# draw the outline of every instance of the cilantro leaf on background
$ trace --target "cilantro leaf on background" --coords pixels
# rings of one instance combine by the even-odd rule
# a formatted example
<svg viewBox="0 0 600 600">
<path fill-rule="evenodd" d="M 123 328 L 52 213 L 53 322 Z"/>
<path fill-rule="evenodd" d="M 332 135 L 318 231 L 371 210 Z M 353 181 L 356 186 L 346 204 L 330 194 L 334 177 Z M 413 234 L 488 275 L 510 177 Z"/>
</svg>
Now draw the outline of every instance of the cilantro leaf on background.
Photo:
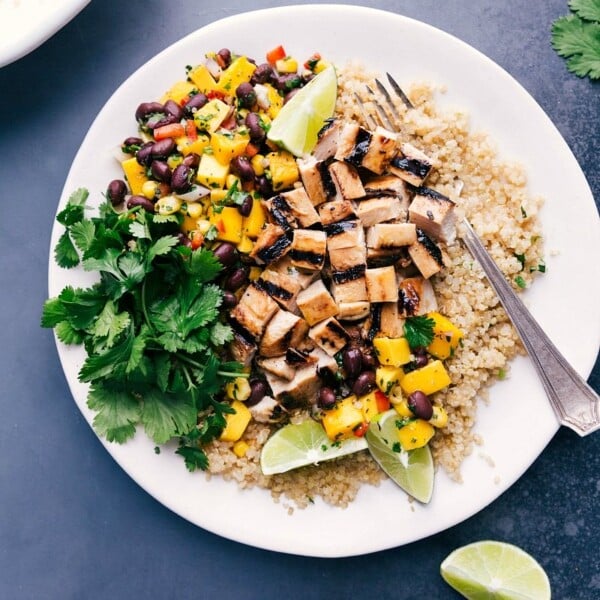
<svg viewBox="0 0 600 600">
<path fill-rule="evenodd" d="M 67 268 L 71 268 L 76 266 L 80 263 L 79 255 L 67 230 L 60 237 L 55 247 L 54 256 L 55 256 L 55 260 L 60 267 Z"/>
<path fill-rule="evenodd" d="M 123 443 L 135 435 L 135 424 L 139 421 L 141 412 L 140 404 L 131 393 L 123 390 L 109 388 L 101 386 L 92 386 L 89 392 L 87 402 L 88 407 L 96 412 L 93 422 L 93 426 L 97 432 L 111 442 Z"/>
<path fill-rule="evenodd" d="M 185 464 L 188 471 L 193 472 L 197 469 L 206 470 L 209 463 L 208 459 L 204 451 L 197 446 L 182 445 L 176 450 L 176 454 L 181 455 L 184 459 Z"/>
<path fill-rule="evenodd" d="M 600 0 L 570 0 L 569 5 L 570 9 L 583 19 L 590 21 L 595 21 L 600 22 Z"/>
<path fill-rule="evenodd" d="M 195 405 L 190 398 L 183 395 L 167 394 L 154 390 L 147 390 L 144 395 L 141 419 L 147 434 L 158 444 L 165 443 L 174 437 L 186 434 L 196 425 L 197 413 Z"/>
<path fill-rule="evenodd" d="M 410 347 L 412 349 L 419 347 L 425 347 L 429 345 L 433 339 L 434 335 L 434 331 L 435 321 L 427 316 L 415 316 L 406 318 L 404 326 L 404 333 Z"/>
</svg>

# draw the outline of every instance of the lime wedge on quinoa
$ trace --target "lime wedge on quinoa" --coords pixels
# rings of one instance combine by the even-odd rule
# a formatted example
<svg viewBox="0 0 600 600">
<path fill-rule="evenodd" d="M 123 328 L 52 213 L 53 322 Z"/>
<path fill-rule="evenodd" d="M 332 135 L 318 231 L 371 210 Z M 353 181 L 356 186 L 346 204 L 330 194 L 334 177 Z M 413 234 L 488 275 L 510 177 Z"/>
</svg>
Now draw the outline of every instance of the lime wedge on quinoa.
<svg viewBox="0 0 600 600">
<path fill-rule="evenodd" d="M 386 474 L 398 485 L 411 496 L 423 503 L 428 503 L 432 496 L 434 481 L 434 467 L 431 452 L 428 446 L 409 451 L 402 450 L 398 441 L 396 421 L 401 418 L 395 410 L 391 409 L 381 415 L 379 419 L 371 423 L 365 436 L 367 440 L 370 453 Z"/>
<path fill-rule="evenodd" d="M 335 107 L 337 92 L 337 79 L 334 66 L 330 66 L 325 69 L 295 94 L 282 108 L 273 121 L 267 135 L 268 139 L 287 150 L 297 157 L 301 157 L 311 152 L 316 145 L 318 133 L 325 123 L 333 114 Z"/>
<path fill-rule="evenodd" d="M 546 573 L 536 560 L 520 548 L 507 543 L 495 541 L 480 541 L 461 547 L 454 551 L 442 562 L 440 570 L 442 576 L 447 583 L 469 600 L 549 600 L 551 596 L 550 584 Z"/>
<path fill-rule="evenodd" d="M 357 437 L 336 442 L 331 441 L 320 424 L 310 419 L 298 424 L 289 424 L 276 431 L 267 441 L 263 447 L 260 460 L 262 473 L 266 475 L 281 473 L 303 466 L 314 464 L 356 452 L 367 448 L 367 444 L 364 438 Z"/>
</svg>

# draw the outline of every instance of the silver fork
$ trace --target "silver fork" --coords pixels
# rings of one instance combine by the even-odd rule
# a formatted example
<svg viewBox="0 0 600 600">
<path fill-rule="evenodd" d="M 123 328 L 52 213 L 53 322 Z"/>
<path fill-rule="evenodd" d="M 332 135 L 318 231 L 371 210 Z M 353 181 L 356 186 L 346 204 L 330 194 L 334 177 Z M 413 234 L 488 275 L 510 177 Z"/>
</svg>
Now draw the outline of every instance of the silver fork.
<svg viewBox="0 0 600 600">
<path fill-rule="evenodd" d="M 481 240 L 465 217 L 462 222 L 463 231 L 461 237 L 469 252 L 478 260 L 523 343 L 541 380 L 549 400 L 560 423 L 570 428 L 583 437 L 600 429 L 600 397 L 572 367 L 548 337 L 517 295 L 485 248 Z M 367 88 L 381 124 L 389 130 L 395 130 L 393 123 L 400 120 L 400 116 L 392 100 L 391 94 L 377 78 L 375 84 L 384 103 L 380 101 L 375 91 L 369 85 Z M 387 73 L 387 78 L 393 91 L 409 110 L 414 108 L 411 102 L 391 75 Z M 377 125 L 375 118 L 366 110 L 363 100 L 356 94 L 356 99 L 368 127 L 373 128 Z"/>
</svg>

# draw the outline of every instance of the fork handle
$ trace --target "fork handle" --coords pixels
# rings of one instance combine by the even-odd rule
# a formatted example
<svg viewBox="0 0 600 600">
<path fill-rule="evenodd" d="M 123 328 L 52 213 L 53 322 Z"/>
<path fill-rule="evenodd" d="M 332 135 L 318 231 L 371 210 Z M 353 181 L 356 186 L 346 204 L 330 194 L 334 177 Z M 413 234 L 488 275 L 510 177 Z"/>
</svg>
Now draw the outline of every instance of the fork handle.
<svg viewBox="0 0 600 600">
<path fill-rule="evenodd" d="M 584 436 L 600 429 L 600 398 L 567 361 L 551 341 L 514 291 L 481 242 L 466 219 L 463 219 L 465 233 L 462 238 L 469 251 L 478 260 L 519 335 L 541 380 L 560 423 L 572 429 L 580 435 Z"/>
</svg>

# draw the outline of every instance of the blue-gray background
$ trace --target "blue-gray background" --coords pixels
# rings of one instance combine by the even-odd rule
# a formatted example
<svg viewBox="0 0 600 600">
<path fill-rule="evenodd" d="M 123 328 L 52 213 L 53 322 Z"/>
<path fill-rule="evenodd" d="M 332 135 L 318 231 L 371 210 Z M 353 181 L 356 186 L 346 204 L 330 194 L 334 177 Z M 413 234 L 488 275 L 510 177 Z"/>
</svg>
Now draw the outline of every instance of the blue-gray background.
<svg viewBox="0 0 600 600">
<path fill-rule="evenodd" d="M 598 509 L 600 493 L 600 433 L 583 439 L 562 429 L 520 481 L 485 510 L 455 528 L 405 547 L 361 557 L 331 560 L 296 557 L 251 548 L 214 536 L 173 515 L 129 479 L 101 446 L 75 406 L 62 373 L 51 333 L 39 327 L 40 308 L 46 296 L 49 239 L 57 202 L 71 162 L 94 117 L 118 85 L 149 58 L 184 35 L 217 19 L 270 4 L 223 3 L 179 0 L 94 0 L 79 16 L 32 54 L 0 70 L 0 323 L 2 344 L 0 410 L 0 599 L 158 598 L 358 598 L 449 599 L 458 597 L 438 576 L 439 563 L 456 546 L 488 537 L 516 543 L 534 555 L 548 571 L 556 599 L 600 599 L 600 567 Z M 402 0 L 369 4 L 419 19 L 458 36 L 499 63 L 532 94 L 556 124 L 580 163 L 599 202 L 600 86 L 570 74 L 550 46 L 550 22 L 568 11 L 566 0 L 446 0 Z M 597 391 L 600 387 L 598 365 L 589 380 Z M 244 528 L 242 506 L 235 517 Z"/>
</svg>

